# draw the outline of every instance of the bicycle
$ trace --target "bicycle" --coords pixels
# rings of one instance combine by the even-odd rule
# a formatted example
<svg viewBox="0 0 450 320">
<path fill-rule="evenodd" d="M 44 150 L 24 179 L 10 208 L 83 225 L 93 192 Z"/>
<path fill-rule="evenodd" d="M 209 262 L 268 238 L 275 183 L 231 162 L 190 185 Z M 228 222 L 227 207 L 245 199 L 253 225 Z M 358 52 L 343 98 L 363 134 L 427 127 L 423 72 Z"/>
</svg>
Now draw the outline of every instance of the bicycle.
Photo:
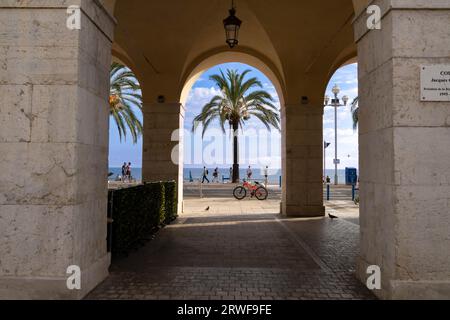
<svg viewBox="0 0 450 320">
<path fill-rule="evenodd" d="M 238 200 L 242 200 L 246 198 L 247 196 L 247 190 L 250 192 L 251 198 L 256 197 L 258 200 L 263 201 L 267 199 L 269 194 L 267 189 L 256 181 L 254 185 L 246 181 L 245 180 L 242 186 L 240 186 L 236 187 L 233 191 L 233 196 Z"/>
</svg>

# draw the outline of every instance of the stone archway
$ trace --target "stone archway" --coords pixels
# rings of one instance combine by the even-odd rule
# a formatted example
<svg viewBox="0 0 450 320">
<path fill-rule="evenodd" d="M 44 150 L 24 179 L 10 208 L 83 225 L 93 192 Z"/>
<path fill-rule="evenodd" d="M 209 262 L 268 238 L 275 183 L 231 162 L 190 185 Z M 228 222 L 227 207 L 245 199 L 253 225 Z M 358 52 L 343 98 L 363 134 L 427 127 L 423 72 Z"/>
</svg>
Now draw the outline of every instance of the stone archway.
<svg viewBox="0 0 450 320">
<path fill-rule="evenodd" d="M 409 85 L 415 92 L 419 91 L 419 76 L 417 66 L 420 61 L 434 64 L 447 62 L 448 50 L 432 37 L 428 39 L 425 33 L 425 21 L 428 14 L 436 18 L 436 30 L 445 30 L 440 27 L 449 10 L 447 5 L 425 3 L 407 5 L 380 0 L 385 26 L 381 31 L 368 31 L 364 11 L 366 3 L 359 1 L 353 2 L 358 13 L 353 27 L 347 24 L 341 36 L 348 40 L 348 33 L 355 31 L 360 63 L 360 93 L 362 109 L 361 129 L 362 181 L 366 199 L 361 230 L 361 254 L 358 273 L 363 283 L 366 278 L 367 265 L 379 265 L 383 272 L 383 291 L 377 293 L 383 297 L 409 297 L 420 294 L 421 289 L 429 288 L 429 296 L 444 296 L 448 291 L 448 270 L 443 266 L 448 265 L 448 255 L 439 253 L 442 243 L 446 243 L 445 232 L 440 231 L 439 225 L 448 221 L 439 217 L 439 213 L 448 210 L 446 201 L 432 196 L 433 190 L 440 194 L 447 191 L 446 177 L 443 186 L 431 180 L 421 183 L 419 178 L 427 176 L 425 168 L 416 169 L 422 173 L 411 174 L 406 167 L 399 164 L 400 160 L 409 163 L 411 168 L 421 161 L 425 163 L 430 161 L 419 156 L 410 146 L 418 146 L 407 133 L 408 129 L 418 139 L 425 139 L 426 143 L 421 145 L 424 154 L 431 152 L 423 146 L 431 146 L 445 157 L 445 152 L 432 141 L 430 131 L 447 134 L 442 122 L 425 114 L 416 95 L 407 98 L 401 93 L 408 92 Z M 311 158 L 319 159 L 317 149 L 322 136 L 310 129 L 320 122 L 321 115 L 318 108 L 311 113 L 311 107 L 322 105 L 322 94 L 320 88 L 331 71 L 352 56 L 351 51 L 339 56 L 348 43 L 339 48 L 336 41 L 328 46 L 314 48 L 318 51 L 327 48 L 322 52 L 314 52 L 301 57 L 306 60 L 315 54 L 313 63 L 296 65 L 288 54 L 281 55 L 289 50 L 276 42 L 282 63 L 294 68 L 284 68 L 289 72 L 286 77 L 287 90 L 286 101 L 289 119 L 298 119 L 292 121 L 291 136 L 292 147 L 287 154 L 296 155 L 288 161 L 302 163 L 302 170 L 292 170 L 291 175 L 303 176 L 317 170 L 311 162 Z M 420 189 L 430 192 L 423 201 L 440 204 L 435 209 L 423 208 L 424 212 L 430 211 L 433 215 L 432 228 L 435 240 L 426 240 L 420 250 L 414 249 L 426 231 L 414 222 L 408 222 L 410 217 L 408 211 L 414 212 L 414 221 L 423 221 L 423 215 L 410 208 L 409 202 L 414 201 L 418 207 L 422 206 Z M 292 185 L 307 196 L 300 202 L 293 202 L 289 209 L 293 212 L 320 213 L 319 189 L 315 189 L 308 194 L 307 186 L 318 178 L 312 174 L 311 178 Z M 407 35 L 406 28 L 413 28 L 435 46 L 437 54 L 425 47 L 421 54 L 411 48 L 417 47 Z M 259 15 L 263 24 L 276 36 L 276 31 L 269 29 L 276 13 L 269 16 Z M 304 108 L 299 101 L 303 93 L 310 94 L 310 105 Z M 302 120 L 315 124 L 305 130 L 296 130 Z M 428 257 L 436 257 L 440 263 L 436 270 L 425 261 L 433 261 Z M 295 140 L 306 131 L 314 142 Z M 412 116 L 402 107 L 406 100 L 414 110 Z M 447 114 L 437 102 L 434 107 L 446 120 Z M 433 166 L 445 172 L 445 164 L 436 160 Z M 413 15 L 418 22 L 415 26 L 408 23 L 407 15 Z M 411 58 L 403 58 L 402 51 L 410 54 Z M 417 230 L 418 237 L 413 235 L 407 230 Z M 409 142 L 400 145 L 399 141 Z M 397 40 L 394 46 L 392 38 Z M 432 174 L 440 175 L 432 170 Z"/>
<path fill-rule="evenodd" d="M 0 176 L 0 206 L 2 221 L 2 265 L 0 271 L 1 297 L 79 298 L 106 277 L 109 262 L 104 245 L 106 218 L 106 184 L 95 177 L 106 174 L 106 140 L 107 112 L 97 106 L 106 106 L 108 78 L 112 44 L 115 40 L 135 64 L 135 71 L 144 85 L 147 120 L 147 160 L 154 168 L 148 171 L 148 178 L 178 177 L 178 166 L 168 166 L 173 145 L 168 139 L 180 124 L 180 96 L 194 60 L 203 53 L 218 48 L 224 49 L 222 20 L 229 6 L 223 1 L 198 0 L 204 6 L 193 7 L 185 1 L 173 0 L 170 10 L 151 1 L 82 1 L 82 31 L 66 29 L 67 1 L 57 1 L 39 6 L 30 1 L 26 3 L 8 2 L 0 10 L 2 24 L 5 28 L 0 56 L 6 68 L 0 77 L 5 98 L 0 145 L 4 175 Z M 383 290 L 377 294 L 384 298 L 448 298 L 450 291 L 448 216 L 450 185 L 448 165 L 449 110 L 447 101 L 423 102 L 420 96 L 420 65 L 448 65 L 448 24 L 450 6 L 447 2 L 419 0 L 409 3 L 391 0 L 368 1 L 289 1 L 280 6 L 280 1 L 242 0 L 239 9 L 248 26 L 241 34 L 243 42 L 252 50 L 267 56 L 277 68 L 272 70 L 285 87 L 286 167 L 290 177 L 284 211 L 292 215 L 309 216 L 323 215 L 321 168 L 323 87 L 340 54 L 356 40 L 358 49 L 361 105 L 361 181 L 364 217 L 361 226 L 361 251 L 358 274 L 364 283 L 368 265 L 381 266 Z M 65 285 L 67 266 L 78 264 L 85 275 L 81 291 L 67 291 Z M 368 30 L 364 10 L 368 3 L 377 3 L 382 11 L 382 30 Z M 153 19 L 148 19 L 148 12 L 155 12 Z M 302 19 L 298 19 L 298 14 L 309 13 Z"/>
<path fill-rule="evenodd" d="M 280 104 L 284 106 L 284 97 L 286 90 L 282 73 L 278 70 L 272 62 L 259 53 L 239 48 L 238 50 L 230 51 L 223 51 L 208 53 L 194 60 L 186 69 L 182 78 L 183 87 L 180 98 L 180 103 L 185 104 L 187 96 L 195 81 L 199 78 L 202 73 L 216 65 L 233 62 L 237 62 L 249 65 L 264 73 L 274 85 L 280 100 Z"/>
<path fill-rule="evenodd" d="M 185 73 L 182 78 L 183 88 L 181 91 L 180 100 L 180 104 L 185 107 L 188 97 L 188 96 L 194 84 L 203 73 L 215 66 L 228 63 L 241 63 L 253 67 L 265 75 L 275 88 L 282 109 L 284 105 L 284 95 L 285 89 L 284 82 L 280 74 L 271 62 L 260 54 L 255 52 L 246 52 L 245 49 L 240 48 L 240 50 L 228 51 L 212 51 L 215 53 L 208 53 L 193 61 L 186 69 Z M 184 156 L 182 152 L 177 155 L 179 167 L 182 167 L 184 162 Z M 182 184 L 183 182 L 183 177 L 179 177 L 178 181 Z M 181 135 L 179 140 L 183 145 L 183 138 Z M 183 174 L 183 170 L 179 170 L 180 174 Z M 286 150 L 285 149 L 282 145 L 282 150 Z M 283 130 L 283 125 L 281 129 Z"/>
<path fill-rule="evenodd" d="M 8 43 L 8 50 L 1 49 L 0 60 L 10 61 L 2 72 L 1 96 L 6 98 L 1 108 L 2 125 L 0 142 L 3 174 L 0 190 L 0 230 L 1 235 L 0 252 L 0 297 L 6 299 L 80 299 L 107 277 L 110 259 L 105 246 L 107 218 L 107 201 L 106 197 L 108 168 L 108 113 L 109 75 L 114 28 L 114 21 L 97 1 L 84 1 L 80 13 L 80 29 L 67 29 L 67 3 L 63 1 L 53 1 L 42 6 L 36 2 L 3 4 L 0 10 L 1 20 L 6 30 L 1 36 L 3 45 Z M 67 285 L 67 276 L 74 270 L 81 272 L 81 287 L 72 291 Z"/>
</svg>

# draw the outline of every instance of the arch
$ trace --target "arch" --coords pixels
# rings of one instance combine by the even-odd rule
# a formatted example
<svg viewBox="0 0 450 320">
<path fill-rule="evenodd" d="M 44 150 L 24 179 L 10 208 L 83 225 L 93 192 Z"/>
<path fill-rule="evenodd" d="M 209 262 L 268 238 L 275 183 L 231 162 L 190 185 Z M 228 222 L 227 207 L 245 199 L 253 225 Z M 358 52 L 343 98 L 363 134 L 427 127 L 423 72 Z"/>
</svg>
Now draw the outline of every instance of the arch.
<svg viewBox="0 0 450 320">
<path fill-rule="evenodd" d="M 284 79 L 271 62 L 260 54 L 255 52 L 250 53 L 250 49 L 240 48 L 238 50 L 211 52 L 202 56 L 197 59 L 187 68 L 181 80 L 182 88 L 180 98 L 180 103 L 185 105 L 190 91 L 195 83 L 201 75 L 206 71 L 217 65 L 225 63 L 234 63 L 232 62 L 247 64 L 261 71 L 272 83 L 274 85 L 280 100 L 280 105 L 284 107 L 285 88 Z"/>
<path fill-rule="evenodd" d="M 355 16 L 357 16 L 362 13 L 367 6 L 373 1 L 371 0 L 353 0 L 353 4 L 355 13 Z"/>
<path fill-rule="evenodd" d="M 124 65 L 125 65 L 131 69 L 136 76 L 138 71 L 134 63 L 125 50 L 123 50 L 115 41 L 112 46 L 112 51 L 111 49 L 112 57 L 113 61 L 119 62 Z"/>
<path fill-rule="evenodd" d="M 146 93 L 144 81 L 145 78 L 143 74 L 126 52 L 126 51 L 121 48 L 118 44 L 114 42 L 112 48 L 111 52 L 112 56 L 112 61 L 110 62 L 116 62 L 121 64 L 125 66 L 131 70 L 138 81 L 140 86 L 143 98 L 145 102 L 145 99 Z"/>
<path fill-rule="evenodd" d="M 334 60 L 334 61 L 331 65 L 330 69 L 327 76 L 327 83 L 328 83 L 337 70 L 346 65 L 357 62 L 357 57 L 358 57 L 356 45 L 355 44 L 351 44 L 348 46 L 343 50 L 341 52 Z"/>
<path fill-rule="evenodd" d="M 100 0 L 100 1 L 108 12 L 112 15 L 114 15 L 115 6 L 116 4 L 116 0 Z"/>
<path fill-rule="evenodd" d="M 362 12 L 365 7 L 369 4 L 371 0 L 352 0 L 355 13 L 355 15 L 357 15 Z M 114 14 L 115 7 L 116 3 L 117 0 L 101 0 L 101 1 L 107 10 L 112 14 Z"/>
</svg>

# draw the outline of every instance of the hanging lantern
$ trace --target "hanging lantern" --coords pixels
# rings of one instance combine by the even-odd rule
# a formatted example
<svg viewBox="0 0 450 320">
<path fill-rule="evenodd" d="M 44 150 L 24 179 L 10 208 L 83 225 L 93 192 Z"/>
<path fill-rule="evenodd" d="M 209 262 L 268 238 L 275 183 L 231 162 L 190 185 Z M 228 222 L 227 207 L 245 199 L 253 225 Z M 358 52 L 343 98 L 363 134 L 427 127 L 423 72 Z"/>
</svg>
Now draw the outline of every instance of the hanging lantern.
<svg viewBox="0 0 450 320">
<path fill-rule="evenodd" d="M 230 47 L 231 48 L 233 48 L 238 45 L 239 41 L 238 36 L 239 38 L 239 32 L 242 22 L 239 18 L 236 17 L 236 11 L 234 7 L 234 0 L 232 3 L 232 8 L 229 10 L 230 16 L 228 17 L 223 21 L 226 34 L 226 41 Z"/>
</svg>

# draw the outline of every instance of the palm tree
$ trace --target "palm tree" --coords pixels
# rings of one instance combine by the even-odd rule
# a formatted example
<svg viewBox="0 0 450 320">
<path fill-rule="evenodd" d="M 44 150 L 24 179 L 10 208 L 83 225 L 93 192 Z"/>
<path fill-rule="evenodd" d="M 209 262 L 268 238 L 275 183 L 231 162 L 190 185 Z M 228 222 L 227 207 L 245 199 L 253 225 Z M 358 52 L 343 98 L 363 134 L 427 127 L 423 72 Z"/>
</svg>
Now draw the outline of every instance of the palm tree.
<svg viewBox="0 0 450 320">
<path fill-rule="evenodd" d="M 262 83 L 255 77 L 245 80 L 246 75 L 252 71 L 248 69 L 241 74 L 236 70 L 227 70 L 226 76 L 221 69 L 220 74 L 210 75 L 210 80 L 215 82 L 216 86 L 221 90 L 221 94 L 213 97 L 210 102 L 205 105 L 202 111 L 194 120 L 193 127 L 193 132 L 197 129 L 200 123 L 203 125 L 203 136 L 213 120 L 218 120 L 222 130 L 225 134 L 225 125 L 228 124 L 233 131 L 233 183 L 239 182 L 239 165 L 238 161 L 239 147 L 238 143 L 239 132 L 239 128 L 243 129 L 246 122 L 253 116 L 262 122 L 269 131 L 273 127 L 280 130 L 280 117 L 278 108 L 274 104 L 274 99 L 268 92 L 264 91 Z"/>
<path fill-rule="evenodd" d="M 133 143 L 136 144 L 138 139 L 142 134 L 143 130 L 143 126 L 141 121 L 137 117 L 133 110 L 133 106 L 142 111 L 142 97 L 139 84 L 134 74 L 126 67 L 118 63 L 113 63 L 110 72 L 110 94 L 109 98 L 110 110 L 110 116 L 114 118 L 119 134 L 121 142 L 122 140 L 122 135 L 126 141 L 127 129 L 130 131 L 133 139 Z"/>
<path fill-rule="evenodd" d="M 357 96 L 353 101 L 351 105 L 351 110 L 353 122 L 353 128 L 356 132 L 357 127 L 358 129 L 359 119 L 359 99 Z"/>
</svg>

